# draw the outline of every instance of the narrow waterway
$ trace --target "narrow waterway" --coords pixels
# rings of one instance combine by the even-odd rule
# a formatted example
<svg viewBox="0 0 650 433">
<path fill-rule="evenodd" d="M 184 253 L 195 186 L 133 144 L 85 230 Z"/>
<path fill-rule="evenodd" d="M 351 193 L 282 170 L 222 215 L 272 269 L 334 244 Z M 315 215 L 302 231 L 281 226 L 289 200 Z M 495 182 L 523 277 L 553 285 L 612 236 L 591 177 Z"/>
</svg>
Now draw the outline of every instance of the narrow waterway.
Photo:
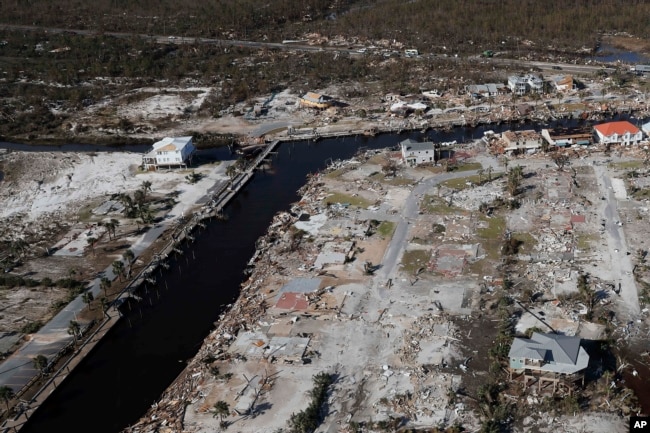
<svg viewBox="0 0 650 433">
<path fill-rule="evenodd" d="M 125 311 L 126 317 L 97 346 L 30 419 L 21 432 L 38 433 L 49 431 L 115 433 L 138 420 L 184 368 L 187 360 L 193 357 L 225 307 L 236 299 L 246 264 L 254 252 L 254 243 L 265 231 L 274 214 L 289 207 L 298 198 L 296 191 L 304 184 L 306 175 L 322 169 L 329 159 L 349 159 L 360 147 L 377 148 L 396 146 L 398 142 L 408 137 L 419 139 L 422 135 L 415 133 L 399 135 L 382 135 L 372 138 L 327 139 L 314 143 L 299 142 L 281 144 L 270 170 L 258 172 L 253 179 L 226 209 L 228 221 L 211 221 L 203 231 L 197 233 L 195 242 L 187 246 L 183 255 L 171 261 L 169 270 L 157 274 L 157 287 L 150 290 L 140 305 Z M 514 128 L 507 125 L 470 129 L 458 128 L 450 132 L 430 131 L 426 136 L 436 141 L 465 141 L 482 136 L 484 128 L 499 131 Z M 532 128 L 521 124 L 518 128 Z"/>
<path fill-rule="evenodd" d="M 383 136 L 370 140 L 325 140 L 315 143 L 286 143 L 279 148 L 271 170 L 258 172 L 253 179 L 227 208 L 228 221 L 212 221 L 203 232 L 197 233 L 196 241 L 186 248 L 185 254 L 170 263 L 170 269 L 158 278 L 157 289 L 150 290 L 151 306 L 148 299 L 127 313 L 128 320 L 122 320 L 34 415 L 21 431 L 29 433 L 49 431 L 113 433 L 135 422 L 184 368 L 186 361 L 195 354 L 225 306 L 237 298 L 239 286 L 243 279 L 243 270 L 254 251 L 254 243 L 264 233 L 274 214 L 298 199 L 296 190 L 304 184 L 306 174 L 320 170 L 329 158 L 349 158 L 360 146 L 381 147 L 396 145 L 396 137 Z"/>
</svg>

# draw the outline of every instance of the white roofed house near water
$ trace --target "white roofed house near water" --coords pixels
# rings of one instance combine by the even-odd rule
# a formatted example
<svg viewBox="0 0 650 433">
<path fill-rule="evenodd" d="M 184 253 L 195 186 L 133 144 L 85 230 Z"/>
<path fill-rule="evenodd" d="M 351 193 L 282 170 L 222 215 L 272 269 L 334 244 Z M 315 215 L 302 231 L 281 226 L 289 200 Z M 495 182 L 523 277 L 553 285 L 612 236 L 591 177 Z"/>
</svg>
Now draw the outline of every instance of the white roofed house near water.
<svg viewBox="0 0 650 433">
<path fill-rule="evenodd" d="M 156 170 L 160 167 L 186 167 L 190 163 L 196 149 L 193 144 L 191 135 L 184 137 L 166 137 L 154 144 L 152 150 L 143 156 L 143 166 L 145 170 Z"/>
</svg>

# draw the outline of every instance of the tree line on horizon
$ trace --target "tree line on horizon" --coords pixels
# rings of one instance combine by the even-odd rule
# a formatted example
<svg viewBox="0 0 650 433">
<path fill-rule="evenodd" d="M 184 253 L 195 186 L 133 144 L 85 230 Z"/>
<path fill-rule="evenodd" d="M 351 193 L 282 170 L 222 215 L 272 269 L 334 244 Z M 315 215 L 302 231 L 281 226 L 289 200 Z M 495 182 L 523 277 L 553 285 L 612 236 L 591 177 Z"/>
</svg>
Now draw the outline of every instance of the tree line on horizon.
<svg viewBox="0 0 650 433">
<path fill-rule="evenodd" d="M 32 0 L 28 2 L 0 2 L 0 22 L 92 30 L 99 33 L 107 31 L 147 34 L 279 41 L 288 38 L 298 38 L 309 32 L 318 32 L 326 36 L 342 35 L 361 38 L 396 40 L 419 49 L 446 48 L 455 52 L 470 52 L 477 49 L 520 49 L 528 39 L 534 43 L 533 49 L 545 50 L 549 48 L 575 50 L 583 47 L 594 48 L 603 32 L 625 32 L 643 38 L 650 37 L 650 28 L 644 18 L 650 16 L 650 2 L 639 0 L 576 0 L 568 8 L 565 1 L 557 0 L 534 1 L 530 0 L 423 0 L 412 2 L 397 0 L 370 1 L 366 0 L 276 0 L 262 4 L 255 0 L 186 0 L 181 4 L 167 0 L 143 0 L 136 2 L 124 0 L 97 0 L 90 3 L 79 0 Z"/>
</svg>

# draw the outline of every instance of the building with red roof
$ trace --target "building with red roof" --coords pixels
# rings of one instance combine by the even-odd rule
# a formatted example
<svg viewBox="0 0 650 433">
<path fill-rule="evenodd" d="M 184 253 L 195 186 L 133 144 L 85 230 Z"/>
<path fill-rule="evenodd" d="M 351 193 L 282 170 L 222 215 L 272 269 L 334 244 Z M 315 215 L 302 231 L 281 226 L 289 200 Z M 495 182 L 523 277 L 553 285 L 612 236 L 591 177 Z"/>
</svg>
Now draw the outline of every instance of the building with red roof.
<svg viewBox="0 0 650 433">
<path fill-rule="evenodd" d="M 593 127 L 598 140 L 602 144 L 621 144 L 627 146 L 637 144 L 643 139 L 643 134 L 641 130 L 628 121 L 617 121 L 600 124 Z"/>
</svg>

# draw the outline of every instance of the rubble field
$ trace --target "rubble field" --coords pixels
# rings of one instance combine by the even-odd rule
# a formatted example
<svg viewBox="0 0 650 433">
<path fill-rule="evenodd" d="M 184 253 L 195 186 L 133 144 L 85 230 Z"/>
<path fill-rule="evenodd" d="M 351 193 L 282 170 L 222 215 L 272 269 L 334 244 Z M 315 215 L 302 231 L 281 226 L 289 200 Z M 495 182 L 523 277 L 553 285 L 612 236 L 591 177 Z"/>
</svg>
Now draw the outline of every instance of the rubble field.
<svg viewBox="0 0 650 433">
<path fill-rule="evenodd" d="M 605 353 L 590 348 L 592 361 L 582 386 L 561 386 L 557 393 L 542 387 L 527 387 L 507 374 L 507 350 L 514 336 L 541 330 L 581 336 L 585 340 L 626 344 L 647 333 L 646 270 L 642 244 L 648 203 L 628 193 L 632 185 L 643 189 L 648 172 L 631 150 L 612 156 L 596 152 L 573 155 L 570 166 L 559 169 L 542 155 L 529 155 L 508 160 L 490 155 L 480 141 L 464 148 L 465 160 L 442 167 L 407 167 L 389 151 L 368 151 L 346 161 L 334 161 L 328 169 L 312 177 L 301 190 L 302 197 L 289 211 L 278 214 L 258 244 L 252 271 L 238 301 L 222 317 L 192 362 L 145 418 L 128 430 L 134 432 L 301 431 L 319 394 L 316 432 L 371 432 L 438 428 L 442 432 L 459 426 L 474 432 L 499 418 L 519 431 L 547 431 L 560 423 L 568 432 L 597 421 L 602 431 L 625 432 L 626 416 L 638 409 L 638 403 L 619 375 L 606 371 Z M 518 187 L 513 191 L 508 184 L 513 169 L 520 174 Z M 325 395 L 314 390 L 326 386 Z"/>
</svg>

